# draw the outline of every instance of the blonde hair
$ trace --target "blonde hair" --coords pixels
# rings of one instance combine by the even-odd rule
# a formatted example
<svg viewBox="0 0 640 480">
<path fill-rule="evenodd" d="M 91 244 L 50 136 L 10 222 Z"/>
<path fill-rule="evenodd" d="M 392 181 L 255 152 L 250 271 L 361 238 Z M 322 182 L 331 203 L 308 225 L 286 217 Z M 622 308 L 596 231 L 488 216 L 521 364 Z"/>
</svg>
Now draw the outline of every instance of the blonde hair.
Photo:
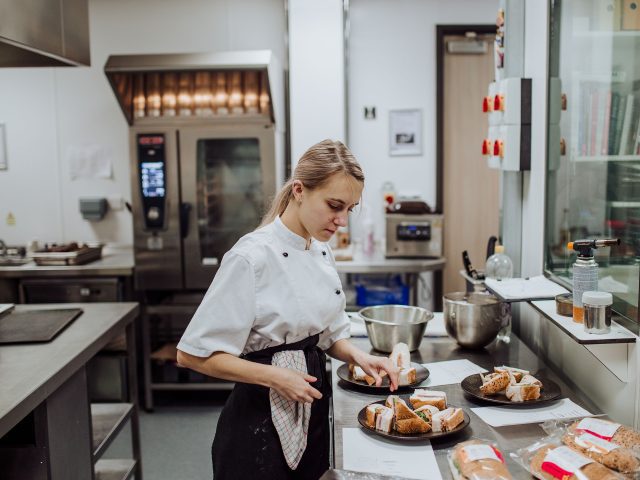
<svg viewBox="0 0 640 480">
<path fill-rule="evenodd" d="M 306 188 L 313 190 L 323 186 L 331 176 L 337 173 L 343 173 L 350 176 L 359 182 L 364 183 L 364 175 L 360 166 L 353 154 L 342 142 L 326 139 L 310 147 L 301 157 L 291 177 L 284 185 L 274 198 L 268 211 L 263 218 L 260 227 L 270 223 L 277 217 L 283 214 L 293 196 L 293 182 L 298 179 Z"/>
</svg>

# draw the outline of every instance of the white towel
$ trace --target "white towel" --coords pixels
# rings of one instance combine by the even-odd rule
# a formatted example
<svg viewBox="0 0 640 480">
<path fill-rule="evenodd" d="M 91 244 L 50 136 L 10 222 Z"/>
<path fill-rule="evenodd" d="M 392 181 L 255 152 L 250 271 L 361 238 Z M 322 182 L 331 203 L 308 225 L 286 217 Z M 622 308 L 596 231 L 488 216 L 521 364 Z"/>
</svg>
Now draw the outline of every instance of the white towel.
<svg viewBox="0 0 640 480">
<path fill-rule="evenodd" d="M 296 469 L 306 448 L 309 423 L 311 412 L 311 404 L 307 403 L 288 400 L 271 388 L 269 394 L 272 420 L 280 439 L 281 446 L 287 463 L 292 470 Z M 275 353 L 272 358 L 272 365 L 279 367 L 292 369 L 307 374 L 306 359 L 303 350 L 290 350 Z"/>
</svg>

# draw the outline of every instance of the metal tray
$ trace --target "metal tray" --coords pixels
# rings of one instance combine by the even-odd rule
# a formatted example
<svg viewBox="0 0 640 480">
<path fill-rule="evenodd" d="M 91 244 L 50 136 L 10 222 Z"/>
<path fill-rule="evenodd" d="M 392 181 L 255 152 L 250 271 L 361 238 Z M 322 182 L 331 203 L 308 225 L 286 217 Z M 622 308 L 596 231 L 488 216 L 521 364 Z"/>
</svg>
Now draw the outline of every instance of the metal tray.
<svg viewBox="0 0 640 480">
<path fill-rule="evenodd" d="M 96 246 L 81 245 L 77 250 L 69 252 L 48 252 L 42 251 L 33 253 L 32 257 L 35 263 L 40 266 L 56 266 L 79 265 L 85 264 L 101 258 L 102 256 L 102 245 Z"/>
</svg>

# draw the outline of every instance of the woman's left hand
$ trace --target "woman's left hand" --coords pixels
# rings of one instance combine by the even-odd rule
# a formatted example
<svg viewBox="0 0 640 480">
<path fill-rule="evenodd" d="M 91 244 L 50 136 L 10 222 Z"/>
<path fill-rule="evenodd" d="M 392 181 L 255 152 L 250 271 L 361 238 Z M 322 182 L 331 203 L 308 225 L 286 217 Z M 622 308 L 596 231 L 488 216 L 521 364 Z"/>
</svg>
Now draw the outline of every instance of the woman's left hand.
<svg viewBox="0 0 640 480">
<path fill-rule="evenodd" d="M 356 362 L 364 371 L 375 379 L 377 387 L 381 386 L 382 379 L 381 372 L 385 372 L 389 376 L 390 384 L 390 391 L 395 391 L 398 387 L 398 380 L 399 368 L 395 367 L 388 357 L 375 356 L 363 352 L 355 359 Z"/>
</svg>

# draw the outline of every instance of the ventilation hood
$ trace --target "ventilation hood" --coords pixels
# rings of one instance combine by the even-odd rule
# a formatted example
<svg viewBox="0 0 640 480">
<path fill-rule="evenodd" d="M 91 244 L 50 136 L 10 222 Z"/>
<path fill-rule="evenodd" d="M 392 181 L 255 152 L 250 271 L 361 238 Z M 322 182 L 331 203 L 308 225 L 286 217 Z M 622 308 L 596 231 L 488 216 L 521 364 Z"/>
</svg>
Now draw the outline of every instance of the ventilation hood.
<svg viewBox="0 0 640 480">
<path fill-rule="evenodd" d="M 242 120 L 252 118 L 267 118 L 279 129 L 284 128 L 284 73 L 273 53 L 267 50 L 179 54 L 113 55 L 108 58 L 104 70 L 129 125 L 136 123 L 194 119 Z"/>
<path fill-rule="evenodd" d="M 88 0 L 0 0 L 0 67 L 45 67 L 68 66 L 90 66 Z"/>
</svg>

